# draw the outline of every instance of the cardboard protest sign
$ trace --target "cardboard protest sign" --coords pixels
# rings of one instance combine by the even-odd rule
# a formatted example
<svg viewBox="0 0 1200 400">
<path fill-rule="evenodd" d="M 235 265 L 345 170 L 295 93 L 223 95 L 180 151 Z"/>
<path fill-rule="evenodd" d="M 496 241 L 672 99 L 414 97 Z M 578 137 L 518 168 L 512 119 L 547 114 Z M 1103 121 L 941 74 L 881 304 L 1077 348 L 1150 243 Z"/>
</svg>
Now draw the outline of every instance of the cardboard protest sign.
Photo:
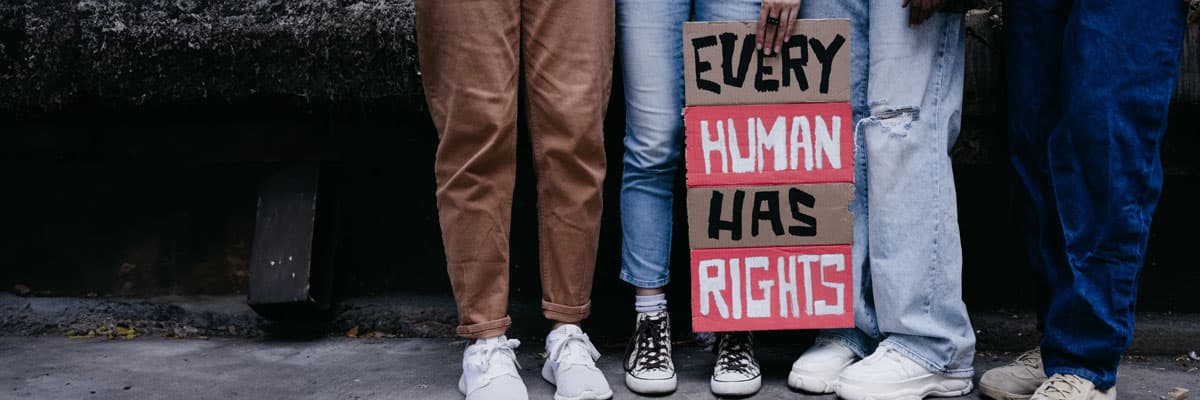
<svg viewBox="0 0 1200 400">
<path fill-rule="evenodd" d="M 687 191 L 688 210 L 702 210 L 707 208 L 707 212 L 689 213 L 689 238 L 692 249 L 843 244 L 851 242 L 853 218 L 846 207 L 855 194 L 852 183 L 782 186 L 732 186 L 712 188 L 692 188 Z"/>
<path fill-rule="evenodd" d="M 850 29 L 849 21 L 844 19 L 811 19 L 796 21 L 792 36 L 783 44 L 779 55 L 764 56 L 755 49 L 756 35 L 756 22 L 707 22 L 685 23 L 683 30 L 685 97 L 687 106 L 700 105 L 823 102 L 844 102 L 849 100 L 850 53 L 849 49 Z"/>
<path fill-rule="evenodd" d="M 689 186 L 750 185 L 835 182 L 853 182 L 854 125 L 849 102 L 836 103 L 782 104 L 688 107 L 685 112 L 687 182 Z"/>
<path fill-rule="evenodd" d="M 692 271 L 693 325 L 707 331 L 774 330 L 781 329 L 809 329 L 853 326 L 853 280 L 849 245 L 817 246 L 693 250 L 691 254 Z"/>
<path fill-rule="evenodd" d="M 800 20 L 778 56 L 764 58 L 754 47 L 754 22 L 684 23 L 685 97 L 685 147 L 694 331 L 719 331 L 834 328 L 853 327 L 853 267 L 850 250 L 853 237 L 853 218 L 848 207 L 854 195 L 854 123 L 849 102 L 850 37 L 848 20 Z"/>
</svg>

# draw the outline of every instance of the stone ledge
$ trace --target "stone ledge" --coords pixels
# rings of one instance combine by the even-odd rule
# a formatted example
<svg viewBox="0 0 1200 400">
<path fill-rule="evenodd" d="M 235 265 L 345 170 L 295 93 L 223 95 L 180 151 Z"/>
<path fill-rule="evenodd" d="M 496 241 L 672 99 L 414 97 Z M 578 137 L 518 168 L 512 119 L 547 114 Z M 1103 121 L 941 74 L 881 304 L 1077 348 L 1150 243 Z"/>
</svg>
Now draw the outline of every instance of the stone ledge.
<svg viewBox="0 0 1200 400">
<path fill-rule="evenodd" d="M 52 0 L 0 0 L 0 110 L 25 109 L 53 109 L 83 96 L 136 104 L 215 98 L 236 98 L 259 94 L 282 94 L 308 99 L 369 99 L 420 95 L 412 1 L 260 0 L 86 0 L 67 2 Z"/>
<path fill-rule="evenodd" d="M 261 320 L 246 306 L 244 296 L 165 297 L 141 299 L 119 298 L 53 298 L 21 297 L 0 293 L 0 336 L 64 335 L 69 331 L 80 333 L 103 326 L 127 326 L 136 329 L 139 335 L 191 338 L 202 337 L 255 337 L 273 335 L 342 336 L 354 327 L 359 337 L 453 337 L 453 328 L 457 321 L 455 305 L 451 296 L 407 293 L 383 297 L 354 298 L 344 301 L 337 316 L 330 322 L 307 327 L 305 332 L 292 331 L 296 326 L 274 324 Z M 1130 354 L 1178 356 L 1200 348 L 1200 314 L 1162 313 L 1139 313 L 1137 330 Z M 985 310 L 973 312 L 971 317 L 977 333 L 979 351 L 986 352 L 1019 352 L 1036 346 L 1038 337 L 1032 313 Z M 632 306 L 593 314 L 589 332 L 600 343 L 623 343 L 632 328 Z M 511 333 L 515 337 L 540 337 L 546 330 L 537 302 L 514 299 L 509 309 L 516 323 Z M 806 333 L 781 331 L 761 334 L 765 343 L 790 343 L 808 335 Z"/>
</svg>

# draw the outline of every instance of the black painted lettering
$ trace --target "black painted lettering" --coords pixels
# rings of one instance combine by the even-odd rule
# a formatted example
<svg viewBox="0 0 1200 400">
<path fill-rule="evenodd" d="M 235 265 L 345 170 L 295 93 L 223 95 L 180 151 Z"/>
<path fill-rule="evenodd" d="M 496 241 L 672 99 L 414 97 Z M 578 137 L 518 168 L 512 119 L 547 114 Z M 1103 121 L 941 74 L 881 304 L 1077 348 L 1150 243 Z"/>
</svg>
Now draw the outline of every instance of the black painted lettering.
<svg viewBox="0 0 1200 400">
<path fill-rule="evenodd" d="M 837 53 L 845 42 L 845 38 L 839 33 L 831 42 L 827 47 L 815 38 L 810 39 L 810 43 L 814 55 L 821 64 L 822 68 L 820 84 L 820 93 L 828 93 L 829 89 L 829 80 L 832 68 L 832 62 L 836 57 Z"/>
<path fill-rule="evenodd" d="M 692 43 L 694 51 L 695 63 L 695 76 L 697 87 L 701 90 L 706 90 L 720 95 L 721 89 L 720 85 L 714 82 L 706 80 L 702 78 L 702 73 L 712 69 L 711 64 L 701 59 L 700 53 L 700 49 L 717 45 L 717 40 L 716 36 L 705 36 L 692 39 Z"/>
<path fill-rule="evenodd" d="M 790 88 L 792 76 L 794 75 L 800 90 L 808 90 L 809 86 L 804 70 L 804 66 L 808 63 L 808 43 L 806 35 L 792 35 L 784 44 L 781 49 L 782 65 L 782 85 Z M 792 49 L 798 49 L 799 57 L 794 57 L 795 53 Z"/>
<path fill-rule="evenodd" d="M 801 212 L 800 205 L 811 209 L 815 204 L 815 199 L 812 195 L 797 188 L 791 188 L 789 191 L 789 201 L 793 219 L 808 226 L 793 226 L 788 228 L 788 232 L 794 236 L 816 236 L 816 230 L 817 222 L 815 218 L 810 215 Z"/>
<path fill-rule="evenodd" d="M 736 68 L 736 73 L 733 63 L 733 55 L 737 40 L 737 35 L 733 33 L 724 33 L 720 35 L 723 58 L 722 68 L 724 73 L 724 83 L 731 86 L 738 87 L 743 87 L 755 48 L 755 35 L 747 35 L 743 41 L 742 50 Z"/>
<path fill-rule="evenodd" d="M 752 225 L 751 230 L 751 235 L 757 237 L 759 234 L 759 226 L 761 221 L 767 221 L 771 223 L 771 228 L 774 235 L 779 236 L 784 235 L 784 230 L 780 213 L 780 200 L 779 191 L 768 191 L 756 192 L 754 195 L 754 207 L 751 220 Z M 763 205 L 766 205 L 766 209 L 763 209 Z"/>
<path fill-rule="evenodd" d="M 758 68 L 755 81 L 755 89 L 759 92 L 778 92 L 779 80 L 777 79 L 764 79 L 765 76 L 769 76 L 773 74 L 773 68 L 765 64 L 763 58 L 765 57 L 761 52 L 757 52 L 757 56 Z"/>
<path fill-rule="evenodd" d="M 719 239 L 719 234 L 721 230 L 726 230 L 731 231 L 731 240 L 741 240 L 742 218 L 742 213 L 745 196 L 745 191 L 738 190 L 734 192 L 733 209 L 730 221 L 721 220 L 724 196 L 720 191 L 713 191 L 712 197 L 710 203 L 710 209 L 708 223 L 708 236 L 712 239 Z"/>
</svg>

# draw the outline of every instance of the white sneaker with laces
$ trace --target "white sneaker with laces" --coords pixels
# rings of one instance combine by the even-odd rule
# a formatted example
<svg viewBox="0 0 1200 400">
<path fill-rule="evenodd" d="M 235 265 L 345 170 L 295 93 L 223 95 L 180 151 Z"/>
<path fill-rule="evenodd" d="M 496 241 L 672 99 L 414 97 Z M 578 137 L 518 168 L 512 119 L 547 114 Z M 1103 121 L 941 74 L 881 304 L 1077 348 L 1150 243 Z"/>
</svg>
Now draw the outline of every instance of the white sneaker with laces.
<svg viewBox="0 0 1200 400">
<path fill-rule="evenodd" d="M 1115 400 L 1117 392 L 1115 386 L 1106 391 L 1099 391 L 1092 382 L 1076 375 L 1068 374 L 1054 374 L 1042 384 L 1032 396 L 1030 400 Z"/>
<path fill-rule="evenodd" d="M 839 377 L 836 392 L 838 396 L 848 400 L 920 400 L 926 397 L 948 397 L 961 396 L 971 392 L 973 386 L 971 378 L 951 378 L 928 370 L 886 344 L 880 345 L 873 354 L 845 369 Z"/>
<path fill-rule="evenodd" d="M 1022 354 L 1014 361 L 1008 365 L 991 369 L 983 374 L 979 383 L 980 393 L 987 397 L 996 400 L 1028 400 L 1041 385 L 1048 379 L 1044 371 L 1039 347 Z"/>
<path fill-rule="evenodd" d="M 794 363 L 788 377 L 787 383 L 790 388 L 807 392 L 825 394 L 834 393 L 839 375 L 859 358 L 853 350 L 837 342 L 819 339 L 814 345 L 803 353 Z"/>
<path fill-rule="evenodd" d="M 527 390 L 519 374 L 519 366 L 516 360 L 515 350 L 519 345 L 520 341 L 501 337 L 480 340 L 466 348 L 462 363 L 463 373 L 458 383 L 459 391 L 466 396 L 466 400 L 528 400 Z"/>
<path fill-rule="evenodd" d="M 639 394 L 665 394 L 675 391 L 677 387 L 677 378 L 671 355 L 672 348 L 669 315 L 664 311 L 637 314 L 637 329 L 628 346 L 625 361 L 625 383 L 630 390 Z"/>
<path fill-rule="evenodd" d="M 717 345 L 717 359 L 713 374 L 710 380 L 710 388 L 713 394 L 720 396 L 748 396 L 757 392 L 761 387 L 761 372 L 753 351 L 752 335 L 748 332 L 731 332 L 719 335 Z"/>
<path fill-rule="evenodd" d="M 555 400 L 602 400 L 609 399 L 614 395 L 603 373 L 596 366 L 595 362 L 601 355 L 578 325 L 565 324 L 549 333 L 546 342 L 546 362 L 542 370 L 542 376 L 548 382 L 556 386 Z"/>
</svg>

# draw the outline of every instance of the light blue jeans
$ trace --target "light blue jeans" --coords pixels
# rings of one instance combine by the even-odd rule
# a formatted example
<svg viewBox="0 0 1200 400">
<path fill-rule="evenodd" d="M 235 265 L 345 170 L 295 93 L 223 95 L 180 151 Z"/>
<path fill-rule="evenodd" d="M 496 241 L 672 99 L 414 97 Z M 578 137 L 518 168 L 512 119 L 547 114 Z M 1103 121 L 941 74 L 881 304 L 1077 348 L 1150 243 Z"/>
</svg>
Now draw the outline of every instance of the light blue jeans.
<svg viewBox="0 0 1200 400">
<path fill-rule="evenodd" d="M 957 221 L 957 210 L 949 151 L 959 132 L 964 62 L 963 15 L 938 13 L 915 30 L 907 27 L 908 13 L 899 0 L 806 0 L 801 3 L 800 18 L 847 18 L 851 20 L 851 103 L 856 123 L 856 198 L 850 206 L 855 215 L 854 237 L 855 315 L 857 328 L 823 331 L 819 340 L 838 340 L 865 358 L 882 343 L 908 355 L 928 369 L 954 377 L 971 377 L 975 338 L 961 295 L 962 260 Z M 752 20 L 758 18 L 759 1 L 671 1 L 617 0 L 618 39 L 625 87 L 627 122 L 621 200 L 623 239 L 621 279 L 641 288 L 657 288 L 668 284 L 674 191 L 683 143 L 682 24 L 694 10 L 696 20 Z"/>
<path fill-rule="evenodd" d="M 864 357 L 881 345 L 903 353 L 927 369 L 952 377 L 967 378 L 972 377 L 975 337 L 962 296 L 962 262 L 955 189 L 949 152 L 960 131 L 965 43 L 962 14 L 937 13 L 915 29 L 908 26 L 908 10 L 901 7 L 901 0 L 840 0 L 833 3 L 860 3 L 867 9 L 868 40 L 851 41 L 858 48 L 867 47 L 866 60 L 854 52 L 853 65 L 869 64 L 866 104 L 869 116 L 856 123 L 856 198 L 850 206 L 855 216 L 853 256 L 855 271 L 855 329 L 823 331 L 818 340 L 837 340 Z M 863 18 L 851 18 L 857 30 Z"/>
<path fill-rule="evenodd" d="M 627 118 L 620 205 L 623 238 L 621 279 L 639 288 L 657 288 L 666 286 L 670 279 L 669 268 L 672 239 L 674 191 L 683 145 L 684 124 L 681 115 L 684 104 L 682 24 L 694 17 L 699 21 L 758 20 L 760 0 L 617 0 L 617 32 L 625 92 Z"/>
</svg>

